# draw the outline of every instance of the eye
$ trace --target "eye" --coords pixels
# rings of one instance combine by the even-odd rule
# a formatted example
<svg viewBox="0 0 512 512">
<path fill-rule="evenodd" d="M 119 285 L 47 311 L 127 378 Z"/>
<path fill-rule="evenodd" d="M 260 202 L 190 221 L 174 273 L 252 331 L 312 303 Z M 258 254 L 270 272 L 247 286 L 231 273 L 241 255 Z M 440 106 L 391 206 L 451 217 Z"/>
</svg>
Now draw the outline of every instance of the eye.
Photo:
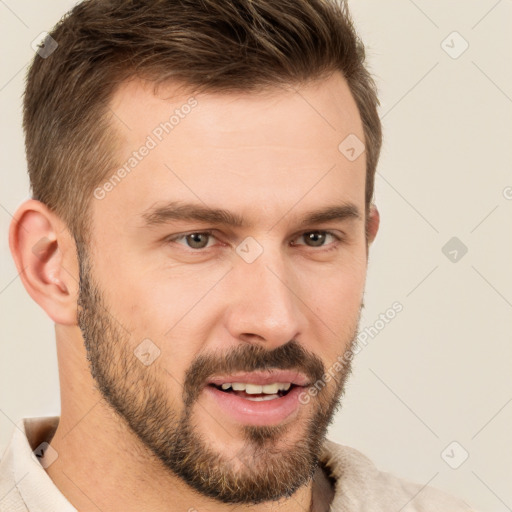
<svg viewBox="0 0 512 512">
<path fill-rule="evenodd" d="M 172 242 L 177 242 L 184 241 L 189 248 L 198 250 L 207 248 L 209 240 L 215 235 L 210 231 L 205 231 L 203 232 L 197 232 L 187 233 L 175 236 L 167 239 L 167 241 Z"/>
<path fill-rule="evenodd" d="M 341 241 L 341 237 L 330 231 L 314 230 L 316 231 L 312 231 L 306 232 L 300 235 L 297 239 L 303 238 L 306 243 L 304 244 L 292 244 L 295 245 L 305 245 L 309 247 L 322 247 L 330 244 L 326 244 L 326 239 L 327 241 L 329 236 L 333 238 L 337 241 Z"/>
<path fill-rule="evenodd" d="M 211 247 L 214 244 L 208 244 L 212 239 L 216 239 L 212 231 L 204 231 L 202 232 L 195 232 L 185 233 L 167 238 L 167 242 L 176 242 L 189 248 L 198 251 Z M 341 241 L 342 237 L 330 231 L 322 230 L 315 230 L 302 233 L 296 240 L 303 238 L 305 242 L 305 244 L 293 242 L 292 245 L 305 245 L 312 248 L 333 245 L 329 241 L 329 236 L 336 241 Z"/>
</svg>

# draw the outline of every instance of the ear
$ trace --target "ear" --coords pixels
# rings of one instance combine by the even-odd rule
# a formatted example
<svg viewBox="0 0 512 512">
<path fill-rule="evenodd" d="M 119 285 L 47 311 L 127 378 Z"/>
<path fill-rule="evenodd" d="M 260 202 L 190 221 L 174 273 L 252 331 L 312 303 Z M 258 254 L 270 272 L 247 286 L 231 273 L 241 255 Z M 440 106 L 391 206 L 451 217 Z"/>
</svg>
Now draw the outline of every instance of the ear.
<svg viewBox="0 0 512 512">
<path fill-rule="evenodd" d="M 31 199 L 24 202 L 17 210 L 10 225 L 9 236 L 9 245 L 19 274 L 25 288 L 29 294 L 45 311 L 55 323 L 66 325 L 77 325 L 78 269 L 75 242 L 63 221 L 42 203 L 36 200 Z"/>
<path fill-rule="evenodd" d="M 370 207 L 367 220 L 366 227 L 367 244 L 370 245 L 374 240 L 377 234 L 379 228 L 380 222 L 380 214 L 376 206 L 373 203 Z"/>
</svg>

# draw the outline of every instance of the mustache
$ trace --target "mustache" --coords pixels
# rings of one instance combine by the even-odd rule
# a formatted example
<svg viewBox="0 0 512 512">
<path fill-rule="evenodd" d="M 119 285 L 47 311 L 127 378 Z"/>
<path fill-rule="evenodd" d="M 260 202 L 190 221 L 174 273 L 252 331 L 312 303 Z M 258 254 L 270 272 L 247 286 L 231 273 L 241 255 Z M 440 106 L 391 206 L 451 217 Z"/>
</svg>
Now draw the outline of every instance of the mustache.
<svg viewBox="0 0 512 512">
<path fill-rule="evenodd" d="M 325 372 L 325 367 L 319 357 L 312 353 L 307 351 L 294 339 L 272 350 L 268 350 L 259 345 L 250 345 L 246 344 L 238 346 L 223 356 L 209 355 L 200 355 L 193 362 L 187 371 L 183 388 L 183 400 L 186 406 L 190 406 L 197 398 L 201 390 L 211 377 L 220 373 L 249 372 L 253 371 L 277 369 L 282 370 L 293 370 L 304 373 L 313 383 L 322 378 Z"/>
</svg>

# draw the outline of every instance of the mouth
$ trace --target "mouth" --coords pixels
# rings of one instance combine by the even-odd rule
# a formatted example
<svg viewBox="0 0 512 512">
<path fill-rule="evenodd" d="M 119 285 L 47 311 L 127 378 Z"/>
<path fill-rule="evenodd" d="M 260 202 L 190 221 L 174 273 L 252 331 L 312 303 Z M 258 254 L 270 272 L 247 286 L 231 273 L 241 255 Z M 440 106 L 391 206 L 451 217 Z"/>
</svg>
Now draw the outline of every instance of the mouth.
<svg viewBox="0 0 512 512">
<path fill-rule="evenodd" d="M 209 385 L 225 393 L 230 393 L 250 401 L 265 401 L 278 399 L 287 395 L 296 385 L 289 382 L 286 383 L 278 382 L 262 385 L 238 382 L 234 382 L 232 383 L 224 383 L 220 385 L 210 384 Z"/>
<path fill-rule="evenodd" d="M 302 390 L 309 385 L 309 381 L 305 375 L 292 371 L 279 371 L 263 372 L 254 372 L 217 376 L 211 379 L 205 387 L 206 395 L 211 397 L 216 405 L 221 408 L 222 417 L 229 417 L 238 423 L 256 425 L 269 425 L 278 424 L 298 414 L 300 404 L 298 398 Z"/>
</svg>

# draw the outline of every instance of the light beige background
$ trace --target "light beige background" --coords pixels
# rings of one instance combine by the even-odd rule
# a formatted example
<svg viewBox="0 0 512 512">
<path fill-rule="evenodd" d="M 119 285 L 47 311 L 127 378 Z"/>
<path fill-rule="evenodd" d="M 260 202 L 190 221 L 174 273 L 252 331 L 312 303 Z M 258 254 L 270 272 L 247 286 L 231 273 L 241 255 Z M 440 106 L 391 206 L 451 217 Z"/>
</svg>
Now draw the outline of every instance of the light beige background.
<svg viewBox="0 0 512 512">
<path fill-rule="evenodd" d="M 437 486 L 461 497 L 481 511 L 503 512 L 512 510 L 512 342 L 512 237 L 512 69 L 512 0 L 387 0 L 352 0 L 351 5 L 359 32 L 366 44 L 369 62 L 380 88 L 385 140 L 376 183 L 376 198 L 382 214 L 382 227 L 371 254 L 362 330 L 374 326 L 373 335 L 357 357 L 343 407 L 329 433 L 333 440 L 356 447 L 370 457 L 380 468 L 425 484 Z M 0 293 L 0 450 L 7 444 L 15 421 L 24 416 L 59 414 L 59 393 L 53 325 L 23 289 L 8 251 L 7 230 L 13 211 L 29 194 L 21 127 L 21 97 L 27 64 L 33 57 L 31 43 L 41 32 L 49 29 L 74 2 L 63 0 L 0 0 L 1 187 L 0 192 L 1 254 Z M 377 320 L 398 300 L 404 310 L 383 327 Z M 454 236 L 469 249 L 464 257 L 460 249 L 445 256 L 441 249 Z M 458 469 L 451 469 L 462 460 L 466 453 L 470 456 Z M 467 43 L 468 49 L 455 59 Z"/>
</svg>

